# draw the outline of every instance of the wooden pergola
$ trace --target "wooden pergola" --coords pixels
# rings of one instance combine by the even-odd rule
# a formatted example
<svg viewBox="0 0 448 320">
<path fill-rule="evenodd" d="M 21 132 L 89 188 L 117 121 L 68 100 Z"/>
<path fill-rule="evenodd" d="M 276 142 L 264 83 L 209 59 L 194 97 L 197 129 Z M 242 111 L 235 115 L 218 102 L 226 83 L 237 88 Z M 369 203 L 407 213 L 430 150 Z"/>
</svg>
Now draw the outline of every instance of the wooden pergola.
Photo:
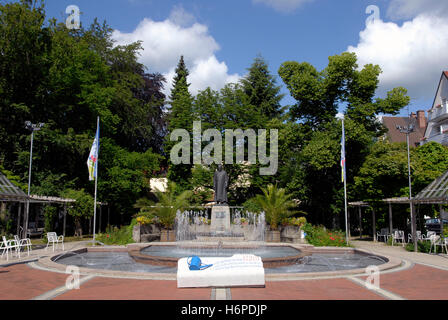
<svg viewBox="0 0 448 320">
<path fill-rule="evenodd" d="M 383 199 L 382 202 L 387 203 L 389 210 L 389 232 L 393 233 L 392 204 L 405 204 L 413 206 L 411 221 L 414 223 L 413 230 L 416 230 L 416 225 L 415 204 L 434 204 L 439 205 L 439 208 L 441 217 L 440 221 L 441 225 L 441 230 L 443 230 L 443 220 L 446 214 L 442 211 L 442 205 L 448 204 L 448 169 L 446 172 L 434 180 L 414 197 L 410 199 L 407 197 L 399 197 Z M 369 201 L 358 201 L 356 202 L 349 202 L 349 206 L 354 207 L 358 207 L 359 213 L 360 231 L 360 235 L 362 238 L 361 214 L 362 212 L 361 207 L 371 207 L 372 209 L 373 229 L 372 227 L 374 241 L 376 241 L 376 221 L 374 208 Z"/>
<path fill-rule="evenodd" d="M 375 212 L 373 208 L 368 202 L 364 201 L 357 201 L 355 202 L 350 202 L 347 204 L 351 207 L 359 208 L 358 209 L 359 223 L 360 234 L 360 238 L 362 238 L 362 208 L 372 207 L 373 230 L 373 237 L 375 242 L 376 240 L 376 230 L 375 223 L 376 219 L 375 216 Z M 348 227 L 349 236 L 350 238 L 350 224 Z M 350 220 L 348 216 L 348 218 L 348 223 L 351 223 L 349 222 Z"/>
<path fill-rule="evenodd" d="M 25 192 L 15 185 L 0 171 L 0 202 L 13 202 L 19 204 L 18 208 L 17 225 L 17 234 L 20 234 L 20 227 L 22 216 L 22 210 L 23 204 L 28 203 L 53 203 L 60 204 L 64 205 L 64 212 L 63 233 L 65 237 L 66 215 L 66 205 L 74 202 L 77 200 L 50 196 L 30 195 L 29 197 Z M 24 224 L 23 228 L 25 228 L 25 221 L 28 217 L 24 217 Z"/>
</svg>

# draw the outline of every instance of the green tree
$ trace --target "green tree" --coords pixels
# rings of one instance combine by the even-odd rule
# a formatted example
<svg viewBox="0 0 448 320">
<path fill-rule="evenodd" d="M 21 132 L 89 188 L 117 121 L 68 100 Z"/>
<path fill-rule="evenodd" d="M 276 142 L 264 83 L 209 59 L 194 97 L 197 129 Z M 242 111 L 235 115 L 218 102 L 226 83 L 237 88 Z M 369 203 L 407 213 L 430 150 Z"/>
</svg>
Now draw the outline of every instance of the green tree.
<svg viewBox="0 0 448 320">
<path fill-rule="evenodd" d="M 205 204 L 212 197 L 213 193 L 212 191 L 213 187 L 212 181 L 213 182 L 214 167 L 208 166 L 198 165 L 194 165 L 192 169 L 191 185 L 192 187 L 192 196 L 191 200 L 192 204 L 199 206 Z"/>
<path fill-rule="evenodd" d="M 448 168 L 448 147 L 447 147 L 435 142 L 429 142 L 421 146 L 412 150 L 413 157 L 417 158 L 416 162 L 420 165 L 414 167 L 412 172 L 413 192 L 419 192 L 430 183 L 444 173 Z"/>
<path fill-rule="evenodd" d="M 365 200 L 381 200 L 386 198 L 399 197 L 407 197 L 409 192 L 408 185 L 408 177 L 407 148 L 405 143 L 392 143 L 386 141 L 379 142 L 372 146 L 371 150 L 354 180 L 358 198 Z M 432 141 L 426 144 L 410 150 L 412 191 L 414 196 L 435 179 L 444 173 L 448 168 L 448 148 Z"/>
<path fill-rule="evenodd" d="M 0 59 L 0 115 L 0 160 L 10 170 L 14 164 L 17 150 L 25 141 L 25 131 L 23 127 L 26 120 L 40 121 L 39 116 L 44 111 L 45 103 L 45 91 L 42 85 L 42 81 L 47 75 L 50 62 L 48 56 L 51 46 L 51 29 L 44 25 L 45 15 L 43 3 L 33 3 L 29 1 L 22 0 L 14 3 L 0 4 L 0 46 L 1 50 Z"/>
<path fill-rule="evenodd" d="M 149 214 L 157 216 L 162 225 L 167 229 L 172 229 L 174 225 L 177 211 L 187 209 L 190 205 L 189 199 L 193 193 L 187 190 L 183 191 L 179 194 L 176 193 L 177 188 L 175 182 L 170 182 L 166 191 L 162 192 L 156 189 L 155 194 L 158 200 L 157 202 L 150 201 L 148 198 L 141 198 L 136 202 L 135 207 L 140 209 L 140 214 Z"/>
<path fill-rule="evenodd" d="M 29 159 L 30 133 L 24 129 L 24 121 L 45 122 L 45 127 L 34 135 L 32 187 L 32 193 L 57 196 L 64 193 L 66 189 L 84 190 L 93 195 L 93 183 L 88 181 L 86 162 L 96 129 L 96 117 L 100 116 L 101 136 L 99 182 L 99 199 L 108 201 L 112 213 L 127 214 L 127 219 L 134 213 L 133 202 L 149 191 L 148 179 L 158 171 L 160 158 L 152 152 L 161 152 L 163 138 L 166 133 L 164 117 L 164 96 L 162 92 L 164 79 L 160 74 L 150 73 L 137 59 L 142 46 L 139 42 L 117 47 L 112 40 L 112 29 L 104 22 L 101 26 L 96 20 L 88 29 L 70 30 L 63 23 L 57 24 L 56 19 L 47 19 L 43 1 L 22 1 L 0 5 L 0 113 L 5 116 L 0 118 L 0 161 L 4 167 L 18 177 L 18 184 L 27 185 Z"/>
<path fill-rule="evenodd" d="M 169 157 L 172 146 L 177 142 L 170 142 L 170 133 L 176 129 L 185 129 L 192 135 L 192 131 L 194 118 L 193 103 L 193 98 L 188 89 L 189 85 L 187 79 L 189 72 L 185 64 L 183 56 L 181 56 L 175 72 L 176 74 L 173 80 L 173 86 L 170 97 L 170 103 L 171 107 L 169 111 L 168 120 L 168 132 L 166 146 L 167 157 Z M 192 155 L 190 152 L 190 164 L 170 164 L 168 172 L 168 178 L 172 181 L 176 182 L 179 186 L 185 190 L 190 189 L 189 180 L 191 176 L 192 160 Z"/>
<path fill-rule="evenodd" d="M 401 87 L 389 91 L 385 99 L 375 98 L 375 93 L 379 82 L 378 78 L 381 72 L 380 66 L 368 64 L 358 71 L 357 57 L 355 53 L 345 52 L 341 54 L 329 57 L 329 63 L 322 71 L 318 71 L 315 67 L 306 62 L 301 63 L 293 61 L 283 63 L 279 69 L 279 74 L 285 83 L 291 94 L 298 102 L 290 108 L 290 116 L 293 120 L 302 119 L 311 127 L 318 128 L 333 121 L 341 104 L 347 104 L 346 115 L 354 120 L 365 125 L 375 122 L 375 116 L 381 113 L 395 114 L 410 102 L 405 89 Z"/>
<path fill-rule="evenodd" d="M 249 97 L 249 104 L 256 107 L 259 112 L 263 117 L 265 121 L 280 116 L 283 111 L 280 103 L 284 96 L 284 94 L 280 94 L 281 87 L 276 85 L 275 77 L 270 73 L 267 62 L 260 56 L 257 56 L 248 70 L 248 73 L 241 81 L 244 93 Z"/>
<path fill-rule="evenodd" d="M 103 138 L 100 147 L 99 171 L 100 175 L 98 183 L 98 193 L 102 201 L 112 204 L 115 213 L 124 216 L 125 221 L 129 219 L 134 214 L 133 205 L 138 199 L 149 192 L 149 182 L 151 178 L 160 166 L 161 156 L 153 153 L 150 149 L 143 153 L 139 152 L 130 152 L 123 148 L 114 144 L 111 139 Z"/>
<path fill-rule="evenodd" d="M 75 200 L 76 201 L 67 207 L 67 213 L 72 216 L 75 222 L 75 236 L 82 237 L 83 233 L 82 226 L 82 220 L 93 217 L 94 210 L 94 200 L 92 196 L 84 191 L 84 189 L 77 190 L 71 189 L 67 189 L 62 195 L 66 198 Z"/>
<path fill-rule="evenodd" d="M 295 181 L 303 184 L 304 195 L 302 192 L 304 210 L 310 213 L 309 219 L 313 222 L 323 223 L 328 226 L 332 223 L 336 227 L 343 211 L 344 196 L 340 164 L 341 121 L 336 118 L 337 112 L 344 107 L 346 143 L 346 162 L 349 198 L 354 192 L 351 187 L 353 179 L 358 173 L 375 140 L 384 133 L 384 129 L 377 120 L 378 115 L 384 113 L 395 114 L 410 102 L 405 89 L 400 87 L 390 90 L 385 98 L 379 98 L 375 96 L 381 70 L 378 66 L 370 64 L 358 68 L 356 54 L 346 52 L 339 55 L 329 57 L 328 65 L 321 72 L 307 62 L 300 63 L 292 61 L 283 63 L 279 69 L 279 74 L 297 103 L 289 109 L 290 120 L 301 120 L 298 131 L 301 135 L 301 149 L 298 155 L 291 155 L 290 160 L 300 161 L 296 166 L 304 171 L 291 172 L 293 177 L 298 176 Z"/>
</svg>

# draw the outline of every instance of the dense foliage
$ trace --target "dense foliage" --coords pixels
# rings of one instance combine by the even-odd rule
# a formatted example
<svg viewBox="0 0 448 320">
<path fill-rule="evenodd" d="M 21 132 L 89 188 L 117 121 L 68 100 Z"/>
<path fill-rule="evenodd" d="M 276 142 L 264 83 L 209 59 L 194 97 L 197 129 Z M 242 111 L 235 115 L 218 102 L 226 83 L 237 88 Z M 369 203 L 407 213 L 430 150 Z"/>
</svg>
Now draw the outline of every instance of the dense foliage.
<svg viewBox="0 0 448 320">
<path fill-rule="evenodd" d="M 112 224 L 129 223 L 140 208 L 144 214 L 154 205 L 161 222 L 171 228 L 174 210 L 165 210 L 162 206 L 202 205 L 212 198 L 212 179 L 216 164 L 171 164 L 170 152 L 176 142 L 170 140 L 170 133 L 177 128 L 186 129 L 192 137 L 193 121 L 201 121 L 201 131 L 214 128 L 224 135 L 224 129 L 278 129 L 278 170 L 275 175 L 265 176 L 259 174 L 260 163 L 237 163 L 224 167 L 230 176 L 229 199 L 230 205 L 243 205 L 248 210 L 258 212 L 264 209 L 273 229 L 290 215 L 306 215 L 310 223 L 338 229 L 343 227 L 344 196 L 340 165 L 341 122 L 336 115 L 341 111 L 345 118 L 348 200 L 380 200 L 387 197 L 402 196 L 407 194 L 406 145 L 381 141 L 385 131 L 377 117 L 382 114 L 396 114 L 411 101 L 403 87 L 393 88 L 383 98 L 376 95 L 381 69 L 376 65 L 358 66 L 356 54 L 347 52 L 329 57 L 327 66 L 320 71 L 307 62 L 288 61 L 279 66 L 278 75 L 296 102 L 293 106 L 282 106 L 281 86 L 263 58 L 258 55 L 247 70 L 247 74 L 237 83 L 229 83 L 219 90 L 207 88 L 194 95 L 189 91 L 189 71 L 183 56 L 179 57 L 170 97 L 163 95 L 164 77 L 137 60 L 142 47 L 140 42 L 117 46 L 112 39 L 112 29 L 105 23 L 94 22 L 86 28 L 71 30 L 47 17 L 43 3 L 37 0 L 21 0 L 0 4 L 0 145 L 0 170 L 25 192 L 27 188 L 30 134 L 24 127 L 24 121 L 45 122 L 45 127 L 34 135 L 32 193 L 50 196 L 61 196 L 80 199 L 68 212 L 77 225 L 76 233 L 81 233 L 81 220 L 91 217 L 94 185 L 88 178 L 86 162 L 96 130 L 96 117 L 102 119 L 99 163 L 98 200 L 109 205 Z M 430 143 L 411 151 L 413 194 L 448 169 L 448 149 L 438 144 Z M 150 193 L 149 180 L 166 172 L 169 180 L 174 183 L 168 193 Z M 54 209 L 46 209 L 47 229 L 51 229 L 55 214 Z M 312 234 L 327 234 L 318 228 L 310 232 L 309 239 L 316 239 Z M 385 208 L 378 208 L 379 222 L 384 221 Z M 335 241 L 326 235 L 325 243 Z M 201 141 L 202 148 L 208 145 L 208 141 Z M 117 237 L 128 237 L 128 231 Z"/>
<path fill-rule="evenodd" d="M 68 189 L 93 194 L 93 182 L 88 181 L 86 162 L 96 129 L 96 117 L 100 116 L 101 138 L 100 147 L 98 197 L 100 201 L 109 203 L 114 222 L 129 221 L 132 213 L 132 205 L 137 199 L 148 192 L 148 180 L 158 171 L 161 157 L 153 152 L 161 152 L 161 145 L 166 129 L 163 114 L 165 97 L 162 92 L 164 80 L 160 74 L 147 72 L 137 60 L 141 46 L 138 42 L 125 46 L 116 46 L 111 38 L 112 29 L 95 21 L 90 27 L 70 31 L 63 23 L 57 24 L 55 19 L 47 19 L 43 2 L 25 0 L 0 5 L 0 132 L 0 162 L 3 168 L 21 178 L 12 180 L 26 190 L 29 162 L 30 133 L 25 129 L 24 122 L 28 120 L 34 123 L 45 122 L 44 129 L 35 133 L 33 156 L 32 193 L 50 196 L 72 196 Z M 92 206 L 87 210 L 72 210 L 72 214 L 80 219 L 89 217 L 93 213 Z"/>
<path fill-rule="evenodd" d="M 147 198 L 140 198 L 135 205 L 135 207 L 140 209 L 139 216 L 157 217 L 157 219 L 164 228 L 168 229 L 172 229 L 174 225 L 177 211 L 182 211 L 186 209 L 190 206 L 189 198 L 191 198 L 192 192 L 188 190 L 186 190 L 178 194 L 176 185 L 174 182 L 170 182 L 166 191 L 162 192 L 158 190 L 155 191 L 157 202 L 152 201 Z"/>
<path fill-rule="evenodd" d="M 323 226 L 319 225 L 320 226 L 314 226 L 310 224 L 306 223 L 303 227 L 303 231 L 306 233 L 305 237 L 308 243 L 315 246 L 335 246 L 342 247 L 347 246 L 345 234 L 344 232 L 336 230 L 337 231 L 332 231 L 327 229 Z"/>
</svg>

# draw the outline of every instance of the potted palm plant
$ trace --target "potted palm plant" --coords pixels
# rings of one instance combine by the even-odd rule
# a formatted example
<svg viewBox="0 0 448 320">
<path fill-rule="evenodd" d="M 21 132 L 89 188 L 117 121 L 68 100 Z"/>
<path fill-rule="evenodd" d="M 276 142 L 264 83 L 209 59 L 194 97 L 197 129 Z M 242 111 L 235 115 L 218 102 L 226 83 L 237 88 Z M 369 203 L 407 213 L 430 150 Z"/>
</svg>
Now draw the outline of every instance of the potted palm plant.
<svg viewBox="0 0 448 320">
<path fill-rule="evenodd" d="M 279 222 L 283 219 L 292 215 L 295 213 L 292 208 L 296 207 L 296 203 L 291 199 L 291 195 L 287 195 L 285 188 L 277 188 L 276 185 L 270 184 L 266 188 L 262 188 L 263 194 L 255 196 L 255 201 L 258 205 L 265 213 L 266 222 L 270 225 L 270 230 L 267 230 L 265 236 L 266 241 L 271 242 L 280 242 L 280 232 L 278 229 Z"/>
<path fill-rule="evenodd" d="M 182 210 L 190 206 L 189 199 L 192 195 L 191 191 L 184 191 L 179 194 L 176 193 L 176 185 L 174 182 L 170 182 L 166 191 L 164 193 L 156 188 L 155 194 L 158 200 L 157 202 L 153 202 L 142 199 L 138 200 L 135 206 L 139 208 L 143 212 L 150 212 L 156 216 L 162 227 L 160 241 L 162 242 L 175 241 L 174 225 L 177 211 Z"/>
</svg>

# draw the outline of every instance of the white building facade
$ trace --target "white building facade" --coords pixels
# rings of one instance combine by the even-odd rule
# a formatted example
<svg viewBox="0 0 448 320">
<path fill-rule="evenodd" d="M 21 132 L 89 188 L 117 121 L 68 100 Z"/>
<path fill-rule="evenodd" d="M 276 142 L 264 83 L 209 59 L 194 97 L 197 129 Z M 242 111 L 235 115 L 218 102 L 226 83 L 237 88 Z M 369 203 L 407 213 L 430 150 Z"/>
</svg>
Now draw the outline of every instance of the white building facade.
<svg viewBox="0 0 448 320">
<path fill-rule="evenodd" d="M 422 144 L 432 141 L 440 143 L 443 145 L 448 146 L 448 71 L 444 71 L 441 76 L 432 108 L 428 112 L 428 124 L 426 129 L 424 138 Z"/>
</svg>

